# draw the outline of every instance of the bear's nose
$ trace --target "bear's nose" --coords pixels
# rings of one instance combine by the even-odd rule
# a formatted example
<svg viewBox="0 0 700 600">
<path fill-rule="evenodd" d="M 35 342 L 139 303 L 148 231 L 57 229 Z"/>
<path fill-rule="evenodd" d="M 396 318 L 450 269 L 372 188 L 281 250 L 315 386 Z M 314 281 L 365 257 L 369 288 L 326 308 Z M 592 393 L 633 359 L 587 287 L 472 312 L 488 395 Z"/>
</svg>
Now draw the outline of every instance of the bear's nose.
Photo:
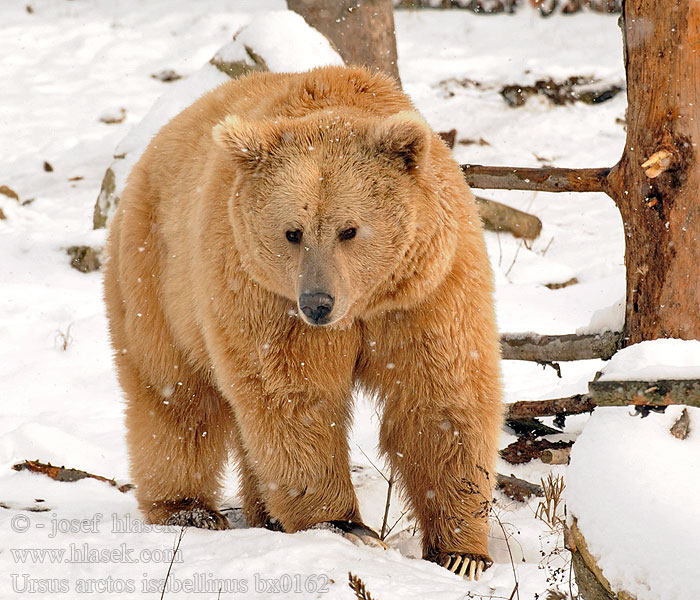
<svg viewBox="0 0 700 600">
<path fill-rule="evenodd" d="M 323 292 L 315 292 L 313 293 L 302 293 L 299 298 L 299 306 L 301 310 L 308 319 L 315 324 L 320 324 L 331 311 L 334 304 L 334 298 L 328 294 Z"/>
</svg>

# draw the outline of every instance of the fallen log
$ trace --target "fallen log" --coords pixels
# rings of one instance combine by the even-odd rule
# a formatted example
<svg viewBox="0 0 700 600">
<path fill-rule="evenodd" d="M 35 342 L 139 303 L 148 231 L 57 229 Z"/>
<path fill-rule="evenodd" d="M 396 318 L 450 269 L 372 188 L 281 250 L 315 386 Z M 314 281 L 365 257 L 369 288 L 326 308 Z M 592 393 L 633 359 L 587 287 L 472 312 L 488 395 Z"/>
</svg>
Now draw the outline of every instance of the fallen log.
<svg viewBox="0 0 700 600">
<path fill-rule="evenodd" d="M 531 418 L 557 415 L 566 416 L 588 412 L 592 412 L 596 405 L 587 395 L 579 394 L 570 397 L 535 401 L 520 401 L 507 405 L 505 420 L 521 420 L 527 418 Z"/>
<path fill-rule="evenodd" d="M 686 380 L 628 381 L 606 381 L 595 380 L 589 383 L 589 392 L 587 396 L 596 406 L 611 406 L 632 405 L 639 406 L 660 407 L 677 404 L 691 406 L 700 407 L 700 379 L 688 379 Z"/>
<path fill-rule="evenodd" d="M 544 493 L 541 486 L 512 476 L 508 476 L 501 474 L 497 474 L 497 488 L 503 491 L 511 499 L 523 502 L 532 496 L 543 497 Z"/>
<path fill-rule="evenodd" d="M 578 588 L 584 598 L 589 598 L 593 600 L 634 600 L 634 596 L 622 590 L 614 592 L 609 582 L 605 577 L 594 556 L 589 550 L 585 539 L 578 526 L 577 518 L 573 518 L 571 526 L 565 529 L 565 545 L 572 553 L 572 564 Z"/>
<path fill-rule="evenodd" d="M 518 238 L 522 238 L 533 240 L 539 236 L 542 228 L 542 222 L 538 217 L 492 200 L 477 196 L 475 198 L 478 210 L 486 229 L 492 231 L 506 231 Z"/>
<path fill-rule="evenodd" d="M 563 441 L 553 442 L 543 439 L 521 438 L 510 444 L 499 453 L 502 458 L 511 464 L 524 464 L 534 459 L 542 458 L 543 452 L 555 450 L 558 451 L 570 449 L 574 442 L 572 441 Z M 557 465 L 562 463 L 553 463 Z"/>
<path fill-rule="evenodd" d="M 570 361 L 601 358 L 607 361 L 620 347 L 622 334 L 618 332 L 606 332 L 595 334 L 578 335 L 574 334 L 556 335 L 542 335 L 529 333 L 505 333 L 501 335 L 502 359 L 524 360 L 550 363 L 548 362 Z"/>
</svg>

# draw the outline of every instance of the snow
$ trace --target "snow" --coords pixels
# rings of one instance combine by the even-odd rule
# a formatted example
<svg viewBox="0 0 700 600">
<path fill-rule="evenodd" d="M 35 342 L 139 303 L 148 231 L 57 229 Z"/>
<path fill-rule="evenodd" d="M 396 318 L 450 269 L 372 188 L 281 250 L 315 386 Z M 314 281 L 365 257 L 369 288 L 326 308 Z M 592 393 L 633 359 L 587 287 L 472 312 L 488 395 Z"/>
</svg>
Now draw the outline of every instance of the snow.
<svg viewBox="0 0 700 600">
<path fill-rule="evenodd" d="M 645 341 L 631 345 L 617 352 L 602 370 L 599 381 L 651 381 L 665 379 L 700 379 L 700 341 L 696 340 L 668 339 L 658 339 Z"/>
<path fill-rule="evenodd" d="M 308 26 L 301 16 L 291 11 L 271 11 L 255 19 L 239 33 L 236 39 L 245 47 L 250 47 L 262 58 L 270 71 L 277 72 L 299 72 L 308 70 L 318 66 L 333 65 L 342 65 L 343 61 L 324 36 L 316 30 Z M 293 53 L 287 50 L 293 48 Z"/>
<path fill-rule="evenodd" d="M 623 296 L 610 306 L 595 311 L 592 316 L 588 326 L 577 329 L 576 333 L 580 335 L 600 333 L 608 331 L 617 332 L 622 331 L 624 325 L 625 309 L 625 297 Z"/>
<path fill-rule="evenodd" d="M 279 0 L 120 0 L 31 1 L 31 15 L 22 3 L 0 2 L 0 74 L 4 83 L 0 127 L 0 183 L 18 192 L 21 203 L 0 194 L 0 315 L 0 501 L 0 552 L 0 600 L 33 590 L 41 597 L 78 598 L 80 580 L 92 580 L 94 598 L 156 596 L 169 566 L 163 559 L 178 533 L 113 527 L 128 518 L 143 526 L 133 496 L 96 480 L 62 483 L 10 467 L 24 459 L 38 459 L 129 482 L 121 395 L 112 364 L 99 273 L 82 274 L 70 267 L 65 247 L 82 244 L 101 247 L 106 232 L 92 230 L 92 211 L 103 175 L 116 153 L 127 152 L 120 177 L 166 119 L 225 78 L 208 62 L 217 51 L 242 56 L 233 36 L 247 25 L 237 38 L 265 47 L 267 65 L 284 70 L 304 69 L 308 60 L 337 61 Z M 399 64 L 404 87 L 435 131 L 458 129 L 455 156 L 459 162 L 532 166 L 611 166 L 624 145 L 624 94 L 597 106 L 577 104 L 556 107 L 533 99 L 520 108 L 508 108 L 499 93 L 501 85 L 586 74 L 614 84 L 624 81 L 620 35 L 615 16 L 585 14 L 544 19 L 524 9 L 514 16 L 477 16 L 467 11 L 395 11 Z M 314 597 L 350 599 L 347 570 L 361 577 L 374 598 L 464 598 L 467 593 L 509 598 L 516 568 L 519 598 L 543 597 L 548 589 L 568 590 L 568 582 L 556 579 L 555 570 L 566 565 L 560 536 L 534 517 L 537 499 L 521 505 L 497 493 L 492 530 L 489 549 L 496 562 L 478 584 L 465 582 L 435 565 L 418 560 L 420 546 L 398 497 L 392 496 L 389 524 L 396 522 L 387 552 L 356 546 L 326 531 L 286 535 L 255 529 L 214 532 L 187 530 L 170 577 L 182 587 L 167 591 L 165 598 L 192 597 L 185 587 L 195 584 L 215 598 L 218 580 L 249 587 L 231 598 L 280 598 L 269 586 L 256 590 L 256 577 L 313 584 L 328 577 L 328 592 L 319 590 Z M 667 435 L 675 408 L 641 421 L 613 408 L 569 419 L 562 439 L 577 438 L 566 501 L 584 528 L 591 519 L 591 547 L 607 556 L 606 573 L 639 573 L 609 547 L 620 541 L 646 551 L 644 581 L 663 597 L 679 597 L 696 587 L 683 566 L 697 555 L 696 494 L 697 432 L 682 442 Z M 571 333 L 581 328 L 618 330 L 625 293 L 622 226 L 616 207 L 605 195 L 478 191 L 485 196 L 535 214 L 544 222 L 541 236 L 530 245 L 504 234 L 487 233 L 487 246 L 496 273 L 498 322 L 503 332 Z M 377 418 L 371 402 L 359 397 L 351 443 L 353 476 L 363 516 L 370 526 L 381 528 L 387 484 L 373 465 L 386 470 L 376 451 Z M 555 398 L 582 392 L 604 362 L 596 360 L 561 365 L 561 379 L 552 368 L 513 361 L 503 361 L 505 401 Z M 117 552 L 108 560 L 93 563 L 55 562 L 39 555 L 23 557 L 12 550 L 80 550 L 85 543 L 89 550 Z M 595 519 L 612 505 L 647 504 L 615 519 L 639 517 L 620 534 L 600 540 Z M 511 466 L 500 460 L 499 471 L 532 480 L 568 469 L 539 462 Z M 687 536 L 657 558 L 656 537 L 643 537 L 664 525 Z M 608 444 L 625 437 L 624 455 L 614 465 L 596 445 L 606 427 Z M 633 472 L 616 487 L 599 486 L 609 472 Z M 225 504 L 236 506 L 236 479 L 232 473 L 226 483 Z M 99 119 L 124 107 L 127 117 L 122 123 L 104 124 Z M 168 68 L 183 78 L 167 84 L 150 76 Z M 543 285 L 574 278 L 580 283 L 552 291 Z M 600 490 L 609 494 L 602 501 L 588 502 Z M 622 437 L 615 429 L 623 420 L 628 427 Z M 515 438 L 504 430 L 502 447 Z M 120 550 L 136 562 L 118 561 Z M 674 348 L 665 353 L 676 356 L 687 351 Z"/>
<path fill-rule="evenodd" d="M 652 413 L 644 418 L 633 416 L 628 408 L 618 407 L 595 411 L 574 445 L 566 479 L 568 489 L 567 500 L 570 516 L 578 519 L 578 526 L 585 535 L 587 546 L 615 591 L 626 590 L 639 600 L 696 600 L 697 561 L 700 554 L 700 505 L 697 501 L 700 493 L 700 429 L 700 409 L 688 408 L 692 431 L 685 440 L 676 439 L 668 431 L 681 413 L 682 407 L 668 407 L 664 414 Z"/>
</svg>

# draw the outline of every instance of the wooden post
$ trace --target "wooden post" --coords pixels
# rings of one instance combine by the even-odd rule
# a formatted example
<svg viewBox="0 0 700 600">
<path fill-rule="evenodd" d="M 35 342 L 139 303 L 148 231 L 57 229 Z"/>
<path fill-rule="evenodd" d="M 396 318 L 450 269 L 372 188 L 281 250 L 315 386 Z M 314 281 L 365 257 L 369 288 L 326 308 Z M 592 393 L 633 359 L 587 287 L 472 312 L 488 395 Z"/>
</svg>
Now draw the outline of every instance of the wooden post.
<svg viewBox="0 0 700 600">
<path fill-rule="evenodd" d="M 695 0 L 624 0 L 623 5 L 623 32 L 628 101 L 626 145 L 621 159 L 609 175 L 610 193 L 622 215 L 626 244 L 627 302 L 625 328 L 625 344 L 663 337 L 700 339 L 700 285 L 697 278 L 700 261 L 700 162 L 697 151 L 700 134 L 700 4 Z"/>
<path fill-rule="evenodd" d="M 627 295 L 623 345 L 659 338 L 700 339 L 700 288 L 697 273 L 700 262 L 700 162 L 697 147 L 700 137 L 700 4 L 697 0 L 623 0 L 623 34 L 628 103 L 626 145 L 620 161 L 611 169 L 535 169 L 463 165 L 466 180 L 476 188 L 521 189 L 549 191 L 604 191 L 614 200 L 622 216 L 626 246 L 625 253 Z"/>
<path fill-rule="evenodd" d="M 392 75 L 400 84 L 395 37 L 392 0 L 339 0 L 335 1 L 321 0 L 287 0 L 288 8 L 300 14 L 307 23 L 325 35 L 348 65 L 364 65 L 373 70 L 380 70 Z"/>
</svg>

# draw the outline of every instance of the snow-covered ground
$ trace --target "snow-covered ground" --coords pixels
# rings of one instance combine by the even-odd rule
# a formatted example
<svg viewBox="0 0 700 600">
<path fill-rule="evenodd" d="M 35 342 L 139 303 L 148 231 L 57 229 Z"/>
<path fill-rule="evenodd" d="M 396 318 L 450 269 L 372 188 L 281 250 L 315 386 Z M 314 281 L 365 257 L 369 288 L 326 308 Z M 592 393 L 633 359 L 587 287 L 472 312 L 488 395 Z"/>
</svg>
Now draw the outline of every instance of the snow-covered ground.
<svg viewBox="0 0 700 600">
<path fill-rule="evenodd" d="M 70 267 L 66 247 L 83 244 L 101 246 L 105 232 L 92 230 L 92 212 L 102 177 L 119 142 L 171 85 L 150 76 L 169 68 L 185 77 L 195 74 L 238 30 L 264 11 L 285 9 L 284 0 L 74 0 L 33 0 L 31 13 L 19 2 L 0 2 L 0 79 L 0 184 L 16 191 L 20 201 L 0 195 L 0 327 L 0 599 L 35 593 L 39 597 L 159 597 L 177 533 L 145 529 L 132 496 L 93 479 L 64 484 L 10 467 L 24 459 L 36 459 L 129 481 L 121 398 L 111 362 L 99 273 L 82 274 Z M 498 91 L 503 84 L 529 84 L 546 77 L 592 76 L 609 83 L 624 82 L 620 35 L 615 16 L 588 15 L 543 19 L 527 9 L 513 16 L 480 17 L 465 11 L 399 11 L 395 13 L 400 70 L 405 89 L 435 130 L 457 129 L 456 159 L 461 162 L 531 166 L 610 166 L 623 148 L 624 93 L 600 105 L 572 104 L 557 106 L 532 98 L 522 108 L 509 108 Z M 397 497 L 392 500 L 389 523 L 399 522 L 389 538 L 391 551 L 355 547 L 332 533 L 316 531 L 288 535 L 255 529 L 218 532 L 187 530 L 175 559 L 165 597 L 240 598 L 306 597 L 351 599 L 346 572 L 358 574 L 376 600 L 422 598 L 511 597 L 517 577 L 519 599 L 544 597 L 548 588 L 568 592 L 568 566 L 561 536 L 535 517 L 537 501 L 519 504 L 497 493 L 490 550 L 496 563 L 479 582 L 467 583 L 435 565 L 415 559 L 419 546 Z M 486 236 L 497 280 L 498 319 L 502 331 L 534 331 L 545 334 L 620 327 L 620 299 L 624 297 L 623 237 L 619 214 L 606 195 L 492 191 L 482 194 L 538 215 L 544 224 L 540 238 L 527 246 L 506 234 Z M 506 401 L 560 397 L 584 391 L 603 361 L 561 364 L 562 376 L 534 364 L 503 361 Z M 372 407 L 359 399 L 353 443 L 354 480 L 367 524 L 380 529 L 387 485 L 373 465 L 384 466 L 376 454 L 376 421 Z M 580 458 L 578 484 L 583 510 L 592 500 L 585 492 L 608 480 L 590 479 L 590 469 L 606 469 L 605 455 L 593 451 L 606 432 L 606 417 L 597 413 L 598 426 L 573 453 Z M 650 415 L 647 429 L 628 434 L 629 456 L 645 461 L 637 452 L 655 432 L 667 431 L 668 415 Z M 536 461 L 525 465 L 499 464 L 499 471 L 534 481 L 566 470 Z M 569 418 L 563 440 L 578 436 L 588 417 Z M 610 503 L 623 504 L 624 482 L 609 490 Z M 680 487 L 655 489 L 661 507 Z M 553 291 L 542 284 L 565 282 L 575 276 L 579 283 Z M 673 440 L 657 444 L 669 454 L 684 449 Z M 656 484 L 647 478 L 636 488 L 637 499 Z M 120 115 L 127 113 L 122 123 L 105 124 L 100 117 Z M 640 420 L 617 409 L 613 422 Z M 236 506 L 234 477 L 228 482 L 229 504 Z M 630 577 L 644 584 L 644 565 Z M 648 526 L 649 516 L 640 509 L 639 527 Z M 590 546 L 607 549 L 596 532 Z M 616 556 L 611 569 L 624 569 L 625 561 Z M 503 447 L 516 438 L 504 432 Z M 678 597 L 669 583 L 666 598 Z"/>
</svg>

